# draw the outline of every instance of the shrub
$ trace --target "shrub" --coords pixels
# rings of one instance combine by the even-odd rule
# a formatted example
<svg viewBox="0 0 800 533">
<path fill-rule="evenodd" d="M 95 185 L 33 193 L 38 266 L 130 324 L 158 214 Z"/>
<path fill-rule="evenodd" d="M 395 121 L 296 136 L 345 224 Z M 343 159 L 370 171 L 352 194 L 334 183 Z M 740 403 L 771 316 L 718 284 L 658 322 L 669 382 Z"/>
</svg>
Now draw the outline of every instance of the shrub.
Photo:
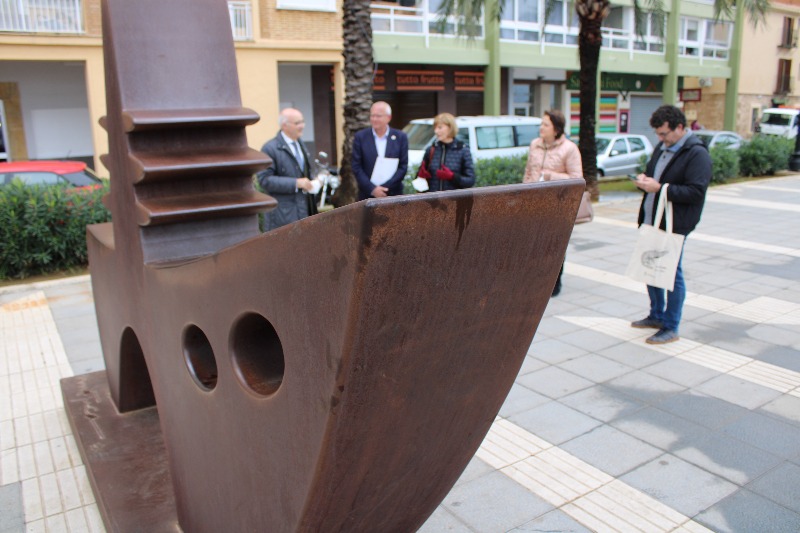
<svg viewBox="0 0 800 533">
<path fill-rule="evenodd" d="M 739 176 L 740 168 L 738 151 L 729 149 L 722 146 L 715 146 L 710 151 L 712 162 L 712 183 L 724 183 L 731 179 Z"/>
<path fill-rule="evenodd" d="M 742 176 L 752 176 L 773 175 L 776 171 L 788 169 L 789 159 L 794 149 L 794 140 L 774 136 L 762 135 L 756 135 L 750 142 L 743 144 L 739 151 L 740 159 L 740 172 Z"/>
<path fill-rule="evenodd" d="M 87 264 L 86 225 L 110 220 L 110 214 L 100 201 L 107 189 L 71 191 L 63 187 L 26 186 L 17 182 L 0 188 L 0 240 L 3 244 L 0 250 L 0 278 L 21 278 Z"/>
<path fill-rule="evenodd" d="M 527 154 L 518 156 L 500 157 L 478 160 L 475 166 L 476 180 L 476 186 L 486 186 L 523 183 L 522 182 L 527 162 Z"/>
</svg>

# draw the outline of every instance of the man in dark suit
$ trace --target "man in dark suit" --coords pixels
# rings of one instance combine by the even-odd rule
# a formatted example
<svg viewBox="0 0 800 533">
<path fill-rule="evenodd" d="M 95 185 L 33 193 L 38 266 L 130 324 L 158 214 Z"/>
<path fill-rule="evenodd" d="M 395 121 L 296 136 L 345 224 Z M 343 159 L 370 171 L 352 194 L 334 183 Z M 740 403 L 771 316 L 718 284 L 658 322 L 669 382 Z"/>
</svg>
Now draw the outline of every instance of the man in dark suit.
<svg viewBox="0 0 800 533">
<path fill-rule="evenodd" d="M 408 165 L 408 140 L 405 132 L 389 127 L 392 114 L 391 108 L 388 103 L 380 101 L 371 105 L 370 118 L 371 127 L 358 131 L 354 137 L 352 156 L 352 167 L 359 189 L 358 201 L 372 197 L 378 198 L 403 194 L 403 181 Z M 372 175 L 379 157 L 386 160 L 387 165 L 379 165 L 378 169 L 394 166 L 392 160 L 397 160 L 396 170 L 390 175 Z"/>
<path fill-rule="evenodd" d="M 272 165 L 257 175 L 259 184 L 265 192 L 277 200 L 278 206 L 266 214 L 265 231 L 274 229 L 317 213 L 313 192 L 314 184 L 309 178 L 311 172 L 310 157 L 301 138 L 305 123 L 301 112 L 293 108 L 287 108 L 281 111 L 279 120 L 280 130 L 276 136 L 262 147 L 262 151 L 272 159 Z"/>
</svg>

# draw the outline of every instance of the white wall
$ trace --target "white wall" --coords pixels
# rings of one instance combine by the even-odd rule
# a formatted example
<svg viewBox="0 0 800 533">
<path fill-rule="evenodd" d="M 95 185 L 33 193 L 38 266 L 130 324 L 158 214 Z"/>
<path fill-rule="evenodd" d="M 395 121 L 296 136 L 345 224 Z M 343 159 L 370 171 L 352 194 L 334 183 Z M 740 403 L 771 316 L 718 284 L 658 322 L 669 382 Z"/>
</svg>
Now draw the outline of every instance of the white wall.
<svg viewBox="0 0 800 533">
<path fill-rule="evenodd" d="M 15 82 L 18 86 L 29 159 L 58 159 L 68 157 L 94 156 L 86 89 L 84 62 L 46 62 L 0 61 L 0 82 Z"/>
</svg>

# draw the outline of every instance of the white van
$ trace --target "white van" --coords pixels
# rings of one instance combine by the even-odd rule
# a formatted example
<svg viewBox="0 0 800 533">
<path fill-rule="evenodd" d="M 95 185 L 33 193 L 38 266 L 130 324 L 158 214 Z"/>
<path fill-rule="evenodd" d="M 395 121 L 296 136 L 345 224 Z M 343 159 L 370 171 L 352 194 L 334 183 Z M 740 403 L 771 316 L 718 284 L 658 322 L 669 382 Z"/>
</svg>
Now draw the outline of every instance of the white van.
<svg viewBox="0 0 800 533">
<path fill-rule="evenodd" d="M 474 160 L 505 156 L 526 154 L 532 141 L 539 136 L 539 131 L 542 120 L 536 117 L 508 116 L 462 116 L 455 119 L 458 129 L 457 138 L 468 145 Z M 410 168 L 421 163 L 425 148 L 430 146 L 434 139 L 433 118 L 413 120 L 402 129 L 408 135 L 409 145 L 408 163 Z"/>
<path fill-rule="evenodd" d="M 771 108 L 765 110 L 762 116 L 759 126 L 759 132 L 768 135 L 775 135 L 788 138 L 795 138 L 797 134 L 797 121 L 800 114 L 800 109 L 790 108 Z"/>
</svg>

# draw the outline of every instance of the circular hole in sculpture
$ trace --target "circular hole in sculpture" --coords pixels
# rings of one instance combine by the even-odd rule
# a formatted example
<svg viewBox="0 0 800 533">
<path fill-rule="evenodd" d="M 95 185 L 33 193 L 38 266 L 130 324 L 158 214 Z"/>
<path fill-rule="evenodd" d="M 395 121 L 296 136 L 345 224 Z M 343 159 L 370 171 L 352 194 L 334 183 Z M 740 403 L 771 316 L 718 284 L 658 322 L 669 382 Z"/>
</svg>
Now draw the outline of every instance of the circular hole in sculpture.
<svg viewBox="0 0 800 533">
<path fill-rule="evenodd" d="M 183 349 L 186 363 L 193 378 L 200 388 L 206 391 L 211 391 L 216 387 L 218 376 L 218 372 L 216 360 L 212 347 L 203 331 L 195 325 L 190 325 L 184 330 L 183 339 Z"/>
<path fill-rule="evenodd" d="M 282 344 L 275 329 L 269 321 L 260 315 L 254 313 L 250 313 L 243 316 L 235 323 L 231 335 L 232 356 L 235 370 L 244 385 L 255 393 L 264 396 L 270 395 L 276 392 L 282 383 L 285 364 Z"/>
</svg>

